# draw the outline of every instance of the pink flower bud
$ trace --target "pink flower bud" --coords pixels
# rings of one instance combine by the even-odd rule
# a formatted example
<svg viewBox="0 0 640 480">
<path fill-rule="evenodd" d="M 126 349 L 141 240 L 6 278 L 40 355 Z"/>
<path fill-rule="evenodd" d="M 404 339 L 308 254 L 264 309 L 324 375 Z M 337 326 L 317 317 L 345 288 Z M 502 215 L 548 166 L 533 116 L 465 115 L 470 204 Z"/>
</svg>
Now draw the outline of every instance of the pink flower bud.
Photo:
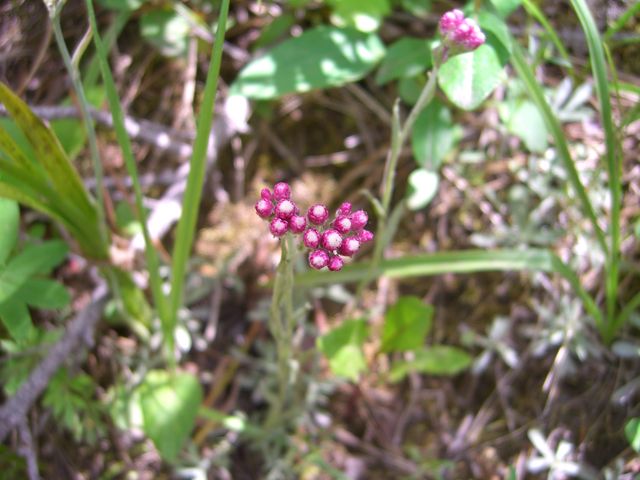
<svg viewBox="0 0 640 480">
<path fill-rule="evenodd" d="M 296 205 L 290 200 L 284 199 L 277 204 L 275 208 L 275 213 L 276 217 L 284 219 L 288 219 L 295 214 Z"/>
<path fill-rule="evenodd" d="M 271 232 L 274 236 L 279 237 L 283 236 L 288 230 L 289 226 L 287 221 L 277 217 L 270 222 L 269 227 Z"/>
<path fill-rule="evenodd" d="M 342 234 L 346 234 L 350 231 L 352 227 L 352 223 L 349 217 L 345 216 L 338 216 L 333 223 L 333 227 Z"/>
<path fill-rule="evenodd" d="M 261 190 L 261 198 L 266 200 L 271 201 L 272 199 L 272 195 L 270 190 L 266 188 Z"/>
<path fill-rule="evenodd" d="M 353 213 L 350 217 L 352 223 L 351 227 L 354 232 L 361 230 L 367 224 L 368 220 L 368 216 L 366 212 L 362 210 Z"/>
<path fill-rule="evenodd" d="M 346 216 L 350 215 L 352 205 L 348 202 L 344 202 L 340 207 L 337 212 L 338 217 L 339 216 Z"/>
<path fill-rule="evenodd" d="M 275 185 L 273 194 L 276 201 L 284 200 L 286 199 L 290 199 L 291 193 L 289 185 L 282 182 Z"/>
<path fill-rule="evenodd" d="M 320 234 L 315 228 L 311 228 L 304 233 L 303 238 L 303 244 L 308 248 L 314 249 L 318 247 L 320 242 Z"/>
<path fill-rule="evenodd" d="M 359 249 L 361 245 L 360 241 L 355 237 L 346 237 L 342 242 L 339 248 L 339 254 L 345 256 L 351 256 L 356 253 Z"/>
<path fill-rule="evenodd" d="M 321 238 L 321 246 L 325 249 L 331 251 L 335 250 L 341 246 L 343 240 L 341 234 L 336 230 L 331 229 L 326 231 L 322 233 Z"/>
<path fill-rule="evenodd" d="M 457 28 L 464 19 L 464 15 L 462 11 L 458 9 L 453 10 L 445 13 L 442 17 L 439 24 L 440 31 L 442 35 L 450 34 Z"/>
<path fill-rule="evenodd" d="M 306 218 L 298 215 L 293 215 L 289 220 L 289 227 L 292 232 L 296 234 L 302 233 L 306 227 Z"/>
<path fill-rule="evenodd" d="M 373 238 L 374 236 L 372 232 L 363 229 L 358 232 L 356 236 L 361 243 L 366 243 L 370 242 Z"/>
<path fill-rule="evenodd" d="M 315 250 L 309 254 L 309 262 L 311 267 L 318 269 L 318 270 L 323 268 L 328 265 L 329 261 L 329 256 L 325 251 L 321 250 Z"/>
<path fill-rule="evenodd" d="M 313 206 L 308 210 L 307 216 L 312 224 L 317 225 L 321 225 L 327 220 L 328 216 L 328 210 L 323 204 L 317 204 Z"/>
<path fill-rule="evenodd" d="M 344 261 L 338 256 L 334 256 L 330 258 L 328 265 L 328 269 L 331 271 L 337 271 L 341 270 L 344 263 Z"/>
<path fill-rule="evenodd" d="M 262 198 L 255 204 L 255 208 L 258 215 L 259 216 L 264 219 L 269 218 L 273 213 L 274 207 L 270 200 L 264 199 L 266 198 Z"/>
</svg>

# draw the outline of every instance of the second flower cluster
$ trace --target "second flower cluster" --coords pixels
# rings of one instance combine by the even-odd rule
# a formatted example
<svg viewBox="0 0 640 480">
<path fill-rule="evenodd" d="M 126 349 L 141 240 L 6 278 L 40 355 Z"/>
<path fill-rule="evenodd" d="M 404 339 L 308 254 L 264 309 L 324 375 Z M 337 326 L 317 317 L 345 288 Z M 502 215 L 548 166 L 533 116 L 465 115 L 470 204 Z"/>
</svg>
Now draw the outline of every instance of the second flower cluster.
<svg viewBox="0 0 640 480">
<path fill-rule="evenodd" d="M 342 256 L 350 257 L 358 251 L 362 243 L 370 242 L 373 238 L 373 233 L 364 229 L 368 221 L 368 215 L 362 210 L 351 213 L 351 204 L 347 202 L 343 203 L 338 210 L 335 217 L 329 224 L 329 228 L 325 228 L 329 215 L 327 207 L 321 204 L 316 204 L 308 209 L 306 216 L 301 216 L 301 211 L 291 199 L 291 193 L 289 185 L 285 183 L 279 183 L 274 186 L 273 193 L 268 189 L 262 189 L 261 198 L 255 205 L 256 212 L 263 219 L 270 220 L 269 227 L 272 234 L 277 237 L 281 237 L 289 231 L 295 234 L 303 234 L 302 241 L 305 247 L 312 249 L 309 255 L 309 262 L 312 268 L 320 269 L 327 267 L 332 271 L 339 271 L 342 267 L 344 262 Z"/>
</svg>

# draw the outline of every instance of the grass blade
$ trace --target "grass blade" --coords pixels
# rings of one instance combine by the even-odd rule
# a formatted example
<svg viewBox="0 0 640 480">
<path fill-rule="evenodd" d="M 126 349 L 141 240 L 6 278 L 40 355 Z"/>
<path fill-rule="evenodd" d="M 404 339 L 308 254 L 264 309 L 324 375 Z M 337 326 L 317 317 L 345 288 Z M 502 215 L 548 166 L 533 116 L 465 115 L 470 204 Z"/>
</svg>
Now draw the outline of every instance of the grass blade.
<svg viewBox="0 0 640 480">
<path fill-rule="evenodd" d="M 603 231 L 599 225 L 597 217 L 584 186 L 580 180 L 578 173 L 568 148 L 568 145 L 560 124 L 551 109 L 538 82 L 525 58 L 521 48 L 515 41 L 511 61 L 514 68 L 524 83 L 532 99 L 536 104 L 545 121 L 546 126 L 553 136 L 558 155 L 562 161 L 567 173 L 569 181 L 580 199 L 585 214 L 592 224 L 596 235 L 602 249 L 608 256 L 610 252 Z"/>
<path fill-rule="evenodd" d="M 182 300 L 182 293 L 185 279 L 187 262 L 190 256 L 203 185 L 206 162 L 207 148 L 209 144 L 215 97 L 216 93 L 229 5 L 230 0 L 224 0 L 222 4 L 213 49 L 212 57 L 205 87 L 203 99 L 191 161 L 183 203 L 182 214 L 177 227 L 176 240 L 173 252 L 172 280 L 170 306 L 171 318 L 174 320 Z"/>
<path fill-rule="evenodd" d="M 591 63 L 600 110 L 601 123 L 605 134 L 605 158 L 608 175 L 608 184 L 612 199 L 609 230 L 610 240 L 609 258 L 607 266 L 606 281 L 607 311 L 607 321 L 608 329 L 614 328 L 614 324 L 618 278 L 619 247 L 620 241 L 620 210 L 621 202 L 620 169 L 618 161 L 616 139 L 614 129 L 606 64 L 603 46 L 597 27 L 585 0 L 571 0 L 584 30 L 589 50 Z M 608 332 L 606 336 L 610 338 L 615 332 Z"/>
</svg>

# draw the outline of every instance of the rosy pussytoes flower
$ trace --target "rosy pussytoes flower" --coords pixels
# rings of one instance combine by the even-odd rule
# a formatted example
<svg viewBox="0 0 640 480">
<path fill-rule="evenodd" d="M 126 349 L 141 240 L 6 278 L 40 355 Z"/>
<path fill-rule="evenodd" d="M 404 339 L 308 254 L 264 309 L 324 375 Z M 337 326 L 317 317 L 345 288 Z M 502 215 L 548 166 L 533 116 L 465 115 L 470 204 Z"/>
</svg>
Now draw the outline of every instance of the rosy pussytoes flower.
<svg viewBox="0 0 640 480">
<path fill-rule="evenodd" d="M 314 228 L 310 228 L 304 233 L 303 238 L 303 244 L 308 248 L 314 249 L 318 247 L 320 243 L 320 235 L 318 231 Z"/>
<path fill-rule="evenodd" d="M 287 221 L 277 217 L 270 222 L 269 227 L 271 232 L 274 236 L 279 237 L 283 236 L 287 231 L 289 229 L 289 225 Z"/>
<path fill-rule="evenodd" d="M 298 234 L 304 232 L 306 227 L 306 218 L 298 215 L 293 215 L 289 220 L 289 228 L 294 234 Z"/>
<path fill-rule="evenodd" d="M 291 195 L 291 191 L 289 185 L 282 182 L 275 185 L 273 194 L 276 201 L 278 201 L 286 199 L 290 199 Z"/>
<path fill-rule="evenodd" d="M 361 242 L 355 237 L 346 237 L 342 242 L 340 246 L 338 251 L 340 255 L 347 256 L 351 256 L 357 252 L 361 246 Z"/>
<path fill-rule="evenodd" d="M 309 260 L 310 266 L 317 269 L 321 269 L 328 265 L 329 261 L 329 256 L 325 251 L 317 249 L 311 252 L 309 256 Z"/>
<path fill-rule="evenodd" d="M 368 216 L 365 211 L 362 210 L 354 212 L 350 217 L 351 221 L 351 227 L 354 232 L 361 230 L 367 224 L 368 220 Z"/>
<path fill-rule="evenodd" d="M 314 224 L 319 226 L 325 223 L 329 215 L 326 206 L 321 204 L 317 204 L 308 209 L 307 216 L 310 222 Z"/>
<path fill-rule="evenodd" d="M 334 256 L 329 259 L 328 268 L 331 271 L 337 271 L 341 270 L 344 263 L 343 259 L 338 256 Z"/>
<path fill-rule="evenodd" d="M 347 234 L 352 228 L 352 222 L 350 218 L 346 216 L 339 216 L 333 221 L 333 226 L 336 230 L 342 234 Z"/>
<path fill-rule="evenodd" d="M 284 199 L 279 201 L 279 202 L 275 207 L 275 214 L 277 218 L 287 219 L 291 218 L 294 214 L 296 210 L 296 206 L 290 199 Z"/>
<path fill-rule="evenodd" d="M 433 60 L 435 65 L 440 66 L 450 58 L 456 55 L 474 51 L 485 42 L 486 38 L 484 34 L 475 21 L 469 18 L 464 18 L 464 13 L 460 10 L 456 9 L 444 14 L 439 23 L 439 29 L 441 44 L 433 50 Z"/>
<path fill-rule="evenodd" d="M 269 218 L 273 213 L 274 207 L 270 200 L 262 198 L 255 204 L 255 208 L 258 215 L 259 216 L 264 219 Z"/>
</svg>

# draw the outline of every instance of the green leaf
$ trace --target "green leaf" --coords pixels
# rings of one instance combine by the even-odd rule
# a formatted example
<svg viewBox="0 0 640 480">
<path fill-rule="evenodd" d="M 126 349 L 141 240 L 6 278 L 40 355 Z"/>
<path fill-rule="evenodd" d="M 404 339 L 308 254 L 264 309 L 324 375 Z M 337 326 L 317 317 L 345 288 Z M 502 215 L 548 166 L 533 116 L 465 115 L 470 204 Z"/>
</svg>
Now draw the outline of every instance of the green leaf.
<svg viewBox="0 0 640 480">
<path fill-rule="evenodd" d="M 332 23 L 339 27 L 352 27 L 363 32 L 372 32 L 378 29 L 383 18 L 391 12 L 391 8 L 389 4 L 389 0 L 369 0 L 365 1 L 359 0 L 326 0 L 326 3 L 333 7 L 331 18 Z"/>
<path fill-rule="evenodd" d="M 407 77 L 402 77 L 398 83 L 398 95 L 405 104 L 412 106 L 416 104 L 425 85 L 425 81 L 420 81 L 418 77 L 409 78 Z"/>
<path fill-rule="evenodd" d="M 294 24 L 296 20 L 294 14 L 285 14 L 276 18 L 264 28 L 263 28 L 260 36 L 257 41 L 253 44 L 252 49 L 254 51 L 267 46 L 271 44 L 287 33 Z"/>
<path fill-rule="evenodd" d="M 132 11 L 136 10 L 142 6 L 147 0 L 97 0 L 97 3 L 103 7 L 110 10 L 121 11 Z"/>
<path fill-rule="evenodd" d="M 416 350 L 414 359 L 410 361 L 397 361 L 393 363 L 389 375 L 391 382 L 397 382 L 403 379 L 409 372 L 414 371 L 427 374 L 453 376 L 458 374 L 467 369 L 471 365 L 472 357 L 466 352 L 462 350 L 451 346 L 441 345 L 437 345 L 432 347 L 424 347 Z"/>
<path fill-rule="evenodd" d="M 625 426 L 625 435 L 631 446 L 636 452 L 640 452 L 640 418 L 632 418 Z"/>
<path fill-rule="evenodd" d="M 0 197 L 0 266 L 5 264 L 16 242 L 19 228 L 19 217 L 20 213 L 18 204 L 14 201 Z"/>
<path fill-rule="evenodd" d="M 430 170 L 420 168 L 413 171 L 410 175 L 408 180 L 409 186 L 407 194 L 407 200 L 406 205 L 409 210 L 416 211 L 426 207 L 435 197 L 438 191 L 439 185 L 439 177 L 438 173 Z"/>
<path fill-rule="evenodd" d="M 499 15 L 503 18 L 507 17 L 521 5 L 522 0 L 490 0 L 490 2 L 495 8 Z"/>
<path fill-rule="evenodd" d="M 70 303 L 71 298 L 66 288 L 61 284 L 55 281 L 43 278 L 30 278 L 24 284 L 12 297 L 32 307 L 47 309 L 58 309 L 66 306 Z"/>
<path fill-rule="evenodd" d="M 331 369 L 336 375 L 345 377 L 356 383 L 360 373 L 366 371 L 367 365 L 361 348 L 369 332 L 369 329 L 364 319 L 346 321 L 340 326 L 331 330 L 330 332 L 318 339 L 318 349 L 326 355 L 329 360 Z"/>
<path fill-rule="evenodd" d="M 432 4 L 431 0 L 401 0 L 402 8 L 406 11 L 419 18 L 427 18 L 427 17 L 431 11 Z"/>
<path fill-rule="evenodd" d="M 117 225 L 124 234 L 130 237 L 134 236 L 138 233 L 142 233 L 142 225 L 131 209 L 128 202 L 122 201 L 117 204 L 115 211 Z"/>
<path fill-rule="evenodd" d="M 347 83 L 359 80 L 368 74 L 384 56 L 385 48 L 377 34 L 368 34 L 349 28 L 342 29 L 333 27 L 320 26 L 305 32 L 299 37 L 292 38 L 282 43 L 266 54 L 254 60 L 244 67 L 231 87 L 231 94 L 237 94 L 256 99 L 274 99 L 293 92 L 305 92 L 315 89 L 341 86 Z"/>
<path fill-rule="evenodd" d="M 24 303 L 11 297 L 10 299 L 0 303 L 0 318 L 7 329 L 12 338 L 16 340 L 21 340 L 25 339 L 33 327 L 31 317 L 27 307 Z"/>
<path fill-rule="evenodd" d="M 189 373 L 178 373 L 172 377 L 166 370 L 151 370 L 147 374 L 140 388 L 140 403 L 143 415 L 145 432 L 154 443 L 163 458 L 170 461 L 176 458 L 182 446 L 192 429 L 203 395 L 201 386 L 197 378 Z"/>
<path fill-rule="evenodd" d="M 438 100 L 434 98 L 431 102 L 417 117 L 411 134 L 411 144 L 415 160 L 420 166 L 432 171 L 438 170 L 445 156 L 451 149 L 454 143 L 454 135 L 452 118 L 450 109 Z"/>
<path fill-rule="evenodd" d="M 43 166 L 57 191 L 63 194 L 92 219 L 96 213 L 92 201 L 78 173 L 70 162 L 57 139 L 50 129 L 16 96 L 0 81 L 0 100 L 29 142 L 39 163 Z"/>
<path fill-rule="evenodd" d="M 431 322 L 434 311 L 432 306 L 424 304 L 420 298 L 413 296 L 404 296 L 399 299 L 397 303 L 388 310 L 385 316 L 385 322 L 382 333 L 382 342 L 380 350 L 383 352 L 398 351 L 408 351 L 418 348 L 422 346 L 431 327 Z"/>
<path fill-rule="evenodd" d="M 28 279 L 37 273 L 46 273 L 65 259 L 68 252 L 68 245 L 62 241 L 53 240 L 40 245 L 35 246 L 26 251 L 22 252 L 11 260 L 0 274 L 0 304 L 6 301 L 25 285 Z"/>
<path fill-rule="evenodd" d="M 508 58 L 508 54 L 501 45 L 490 32 L 486 32 L 487 41 L 473 52 L 455 56 L 443 64 L 438 75 L 438 83 L 452 103 L 465 110 L 472 110 L 478 107 L 483 101 L 494 89 L 498 85 L 507 78 L 504 68 Z"/>
<path fill-rule="evenodd" d="M 150 44 L 157 48 L 162 54 L 168 57 L 175 57 L 186 56 L 188 49 L 188 43 L 191 27 L 188 21 L 172 10 L 153 10 L 142 15 L 139 21 L 140 31 L 141 36 Z"/>
<path fill-rule="evenodd" d="M 532 101 L 526 100 L 517 103 L 509 119 L 507 126 L 507 131 L 521 139 L 529 151 L 536 153 L 544 153 L 548 147 L 548 131 L 544 119 L 536 105 Z"/>
<path fill-rule="evenodd" d="M 501 47 L 505 49 L 510 54 L 512 51 L 512 47 L 511 38 L 508 25 L 499 17 L 487 11 L 479 11 L 477 20 L 478 24 L 484 33 L 490 32 L 494 35 L 496 40 L 500 43 Z"/>
<path fill-rule="evenodd" d="M 382 85 L 394 79 L 406 77 L 415 77 L 431 67 L 432 63 L 431 52 L 432 46 L 429 40 L 405 37 L 397 41 L 388 47 L 385 57 L 377 72 L 375 79 L 376 83 Z"/>
</svg>

